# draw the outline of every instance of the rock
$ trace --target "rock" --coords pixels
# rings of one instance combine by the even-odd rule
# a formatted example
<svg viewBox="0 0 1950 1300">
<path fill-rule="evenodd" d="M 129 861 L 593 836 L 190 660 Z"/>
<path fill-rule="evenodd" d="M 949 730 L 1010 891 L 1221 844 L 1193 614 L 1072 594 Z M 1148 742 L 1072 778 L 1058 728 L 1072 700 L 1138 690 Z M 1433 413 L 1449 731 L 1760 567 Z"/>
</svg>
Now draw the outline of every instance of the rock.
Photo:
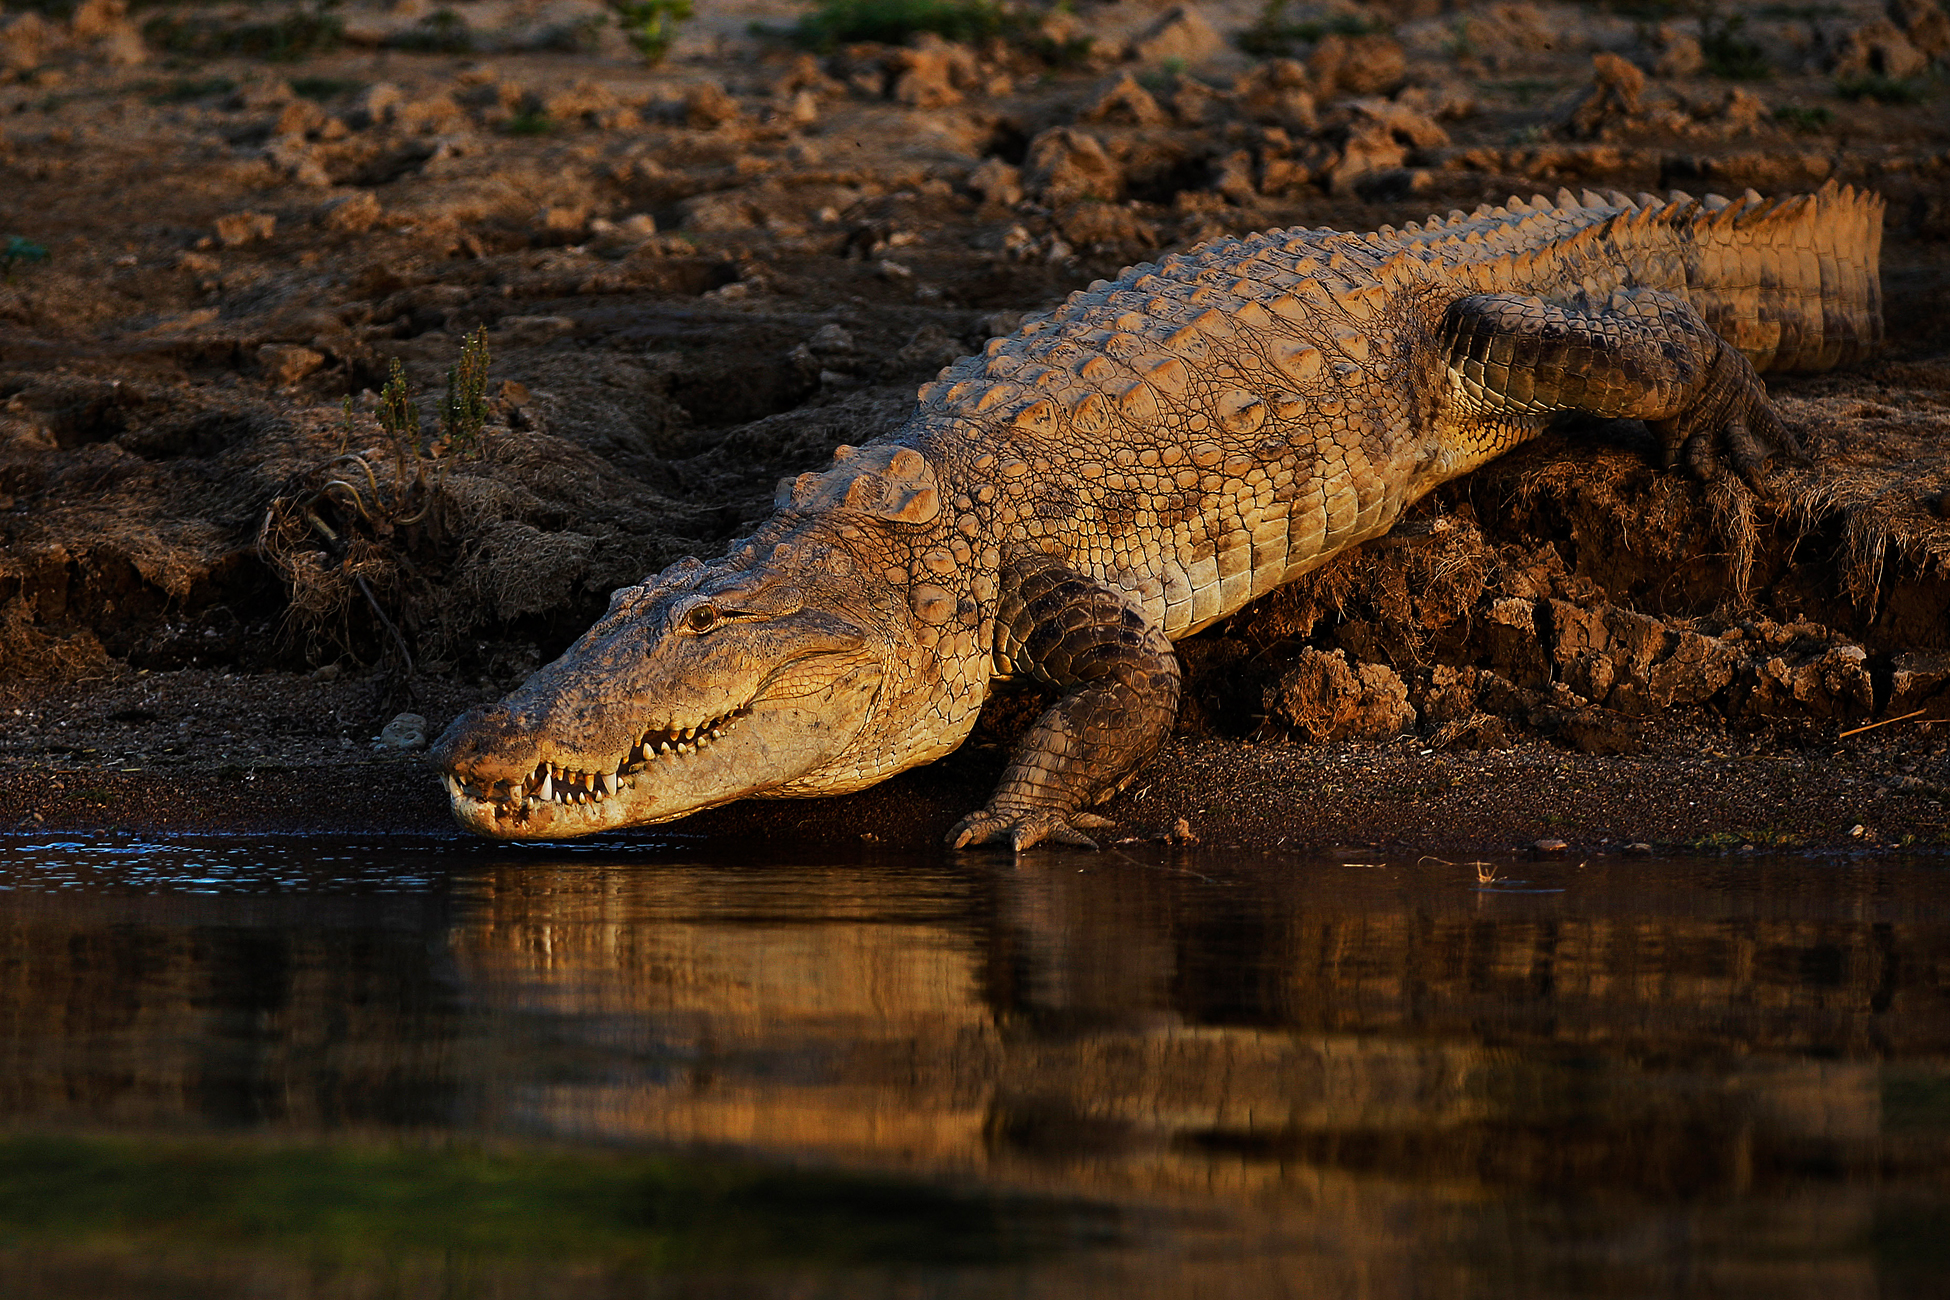
<svg viewBox="0 0 1950 1300">
<path fill-rule="evenodd" d="M 898 49 L 892 53 L 893 96 L 897 101 L 921 108 L 943 107 L 962 102 L 960 89 L 980 84 L 980 68 L 974 53 L 967 46 L 945 41 L 933 34 L 923 34 L 912 47 Z"/>
<path fill-rule="evenodd" d="M 1642 857 L 1651 856 L 1654 851 L 1653 845 L 1649 843 L 1640 841 L 1634 841 L 1623 846 L 1623 851 L 1627 856 Z"/>
<path fill-rule="evenodd" d="M 1293 132 L 1310 133 L 1319 125 L 1316 101 L 1309 87 L 1309 80 L 1305 67 L 1292 59 L 1273 59 L 1256 67 L 1235 80 L 1233 94 L 1241 109 L 1254 121 L 1274 125 Z"/>
<path fill-rule="evenodd" d="M 985 160 L 968 174 L 965 183 L 968 189 L 982 198 L 985 203 L 1012 207 L 1023 199 L 1022 177 L 1020 169 L 1005 162 L 999 158 L 992 157 Z"/>
<path fill-rule="evenodd" d="M 1080 121 L 1109 123 L 1140 126 L 1154 126 L 1163 124 L 1168 116 L 1155 98 L 1127 72 L 1100 88 L 1100 93 L 1079 115 Z"/>
<path fill-rule="evenodd" d="M 1764 718 L 1802 716 L 1837 718 L 1866 715 L 1873 703 L 1872 683 L 1867 668 L 1867 653 L 1858 644 L 1831 644 L 1803 658 L 1792 659 L 1779 653 L 1754 666 L 1743 704 L 1747 710 Z"/>
<path fill-rule="evenodd" d="M 706 81 L 690 88 L 683 99 L 683 118 L 685 125 L 695 129 L 713 129 L 735 121 L 743 114 L 739 104 L 716 81 Z"/>
<path fill-rule="evenodd" d="M 30 11 L 9 17 L 0 15 L 0 71 L 15 72 L 29 71 L 42 65 L 58 42 L 58 32 L 37 13 Z"/>
<path fill-rule="evenodd" d="M 319 223 L 326 229 L 340 233 L 357 234 L 364 233 L 377 224 L 383 214 L 381 203 L 371 191 L 359 191 L 345 198 L 336 200 L 327 206 L 319 218 Z"/>
<path fill-rule="evenodd" d="M 1140 63 L 1154 65 L 1175 62 L 1183 66 L 1197 65 L 1220 53 L 1226 46 L 1220 35 L 1196 8 L 1182 5 L 1173 8 L 1128 44 L 1126 56 Z"/>
<path fill-rule="evenodd" d="M 814 55 L 808 53 L 798 55 L 780 78 L 771 85 L 772 97 L 782 99 L 803 91 L 819 97 L 842 95 L 846 88 L 844 83 L 827 75 Z"/>
<path fill-rule="evenodd" d="M 282 136 L 291 135 L 301 136 L 321 130 L 327 121 L 327 116 L 317 104 L 305 99 L 293 99 L 281 107 L 273 130 L 274 134 Z"/>
<path fill-rule="evenodd" d="M 1245 150 L 1230 152 L 1212 164 L 1211 190 L 1243 208 L 1257 202 L 1259 191 L 1255 183 L 1252 155 Z"/>
<path fill-rule="evenodd" d="M 1918 75 L 1928 67 L 1930 59 L 1910 41 L 1906 34 L 1886 19 L 1880 19 L 1849 32 L 1834 59 L 1830 69 L 1840 78 L 1877 75 L 1898 80 Z"/>
<path fill-rule="evenodd" d="M 93 41 L 109 34 L 125 19 L 127 8 L 126 0 L 83 0 L 75 7 L 70 23 L 70 36 L 77 41 Z"/>
<path fill-rule="evenodd" d="M 1776 149 L 1756 150 L 1721 153 L 1692 160 L 1691 172 L 1705 182 L 1710 182 L 1717 188 L 1730 187 L 1736 190 L 1751 187 L 1767 193 L 1783 193 L 1817 189 L 1832 171 L 1834 163 L 1829 154 L 1813 149 L 1795 151 Z"/>
<path fill-rule="evenodd" d="M 1410 108 L 1378 97 L 1354 101 L 1343 108 L 1348 115 L 1347 133 L 1338 159 L 1326 169 L 1331 192 L 1344 195 L 1371 176 L 1401 169 L 1408 159 L 1410 148 L 1436 147 L 1449 141 L 1448 133 L 1432 120 Z"/>
<path fill-rule="evenodd" d="M 759 224 L 749 202 L 736 190 L 695 196 L 679 204 L 680 226 L 684 230 L 705 233 L 718 233 L 750 229 Z"/>
<path fill-rule="evenodd" d="M 1319 41 L 1308 60 L 1308 69 L 1312 76 L 1316 94 L 1324 99 L 1333 97 L 1336 93 L 1361 96 L 1392 93 L 1402 85 L 1406 74 L 1406 58 L 1401 44 L 1390 36 L 1372 35 L 1349 37 L 1329 35 Z"/>
<path fill-rule="evenodd" d="M 1179 125 L 1190 127 L 1202 126 L 1217 120 L 1227 103 L 1227 97 L 1198 79 L 1181 73 L 1175 79 L 1170 97 L 1170 106 L 1173 117 Z"/>
<path fill-rule="evenodd" d="M 1643 725 L 1610 709 L 1589 707 L 1570 711 L 1558 719 L 1557 728 L 1559 735 L 1581 752 L 1598 755 L 1636 754 L 1643 749 Z"/>
<path fill-rule="evenodd" d="M 1950 20 L 1935 0 L 1897 0 L 1891 7 L 1891 15 L 1902 28 L 1910 43 L 1927 58 L 1937 60 L 1950 53 Z"/>
<path fill-rule="evenodd" d="M 1757 95 L 1741 87 L 1730 87 L 1724 98 L 1707 116 L 1707 120 L 1726 128 L 1728 134 L 1749 133 L 1772 123 L 1772 109 Z"/>
<path fill-rule="evenodd" d="M 218 241 L 225 247 L 237 247 L 257 240 L 268 239 L 274 234 L 277 221 L 276 215 L 245 211 L 221 217 L 215 223 L 215 230 Z"/>
<path fill-rule="evenodd" d="M 75 10 L 68 26 L 72 41 L 92 47 L 94 57 L 115 66 L 131 66 L 146 61 L 147 53 L 138 28 L 126 18 L 127 0 L 84 0 Z"/>
<path fill-rule="evenodd" d="M 1125 206 L 1085 200 L 1064 208 L 1055 218 L 1065 240 L 1076 247 L 1098 247 L 1113 251 L 1128 248 L 1154 248 L 1160 243 L 1157 229 Z"/>
<path fill-rule="evenodd" d="M 256 354 L 259 365 L 269 380 L 281 387 L 288 387 L 296 384 L 325 365 L 326 357 L 320 353 L 305 347 L 281 344 L 266 344 L 259 347 Z"/>
<path fill-rule="evenodd" d="M 1664 23 L 1658 29 L 1656 43 L 1658 52 L 1653 65 L 1654 75 L 1664 78 L 1685 78 L 1697 75 L 1705 68 L 1705 57 L 1700 40 L 1674 23 Z"/>
<path fill-rule="evenodd" d="M 1539 606 L 1537 601 L 1514 597 L 1503 597 L 1492 600 L 1479 621 L 1478 633 L 1490 664 L 1511 681 L 1520 685 L 1541 685 L 1550 678 L 1549 660 L 1539 633 Z"/>
<path fill-rule="evenodd" d="M 1040 202 L 1055 207 L 1086 198 L 1111 201 L 1122 196 L 1123 172 L 1094 135 L 1073 128 L 1059 127 L 1042 132 L 1030 142 L 1022 172 L 1025 189 Z"/>
<path fill-rule="evenodd" d="M 397 85 L 387 82 L 378 82 L 367 88 L 357 101 L 355 116 L 361 126 L 372 126 L 384 124 L 390 121 L 395 108 L 406 101 L 405 93 Z"/>
<path fill-rule="evenodd" d="M 466 115 L 459 104 L 449 95 L 441 94 L 421 99 L 399 103 L 391 109 L 391 124 L 398 130 L 407 134 L 425 135 L 449 133 L 465 127 L 467 123 Z"/>
<path fill-rule="evenodd" d="M 549 120 L 568 125 L 607 126 L 625 105 L 606 87 L 585 78 L 564 89 L 545 96 L 541 102 L 541 109 Z"/>
<path fill-rule="evenodd" d="M 1163 841 L 1179 847 L 1195 847 L 1200 843 L 1200 839 L 1194 831 L 1188 819 L 1181 816 L 1176 819 L 1171 831 L 1159 837 Z"/>
<path fill-rule="evenodd" d="M 1718 638 L 1711 638 L 1689 630 L 1680 630 L 1673 634 L 1673 647 L 1662 659 L 1646 668 L 1632 670 L 1634 675 L 1643 681 L 1643 698 L 1653 709 L 1704 703 L 1732 682 L 1743 660 L 1738 648 Z"/>
<path fill-rule="evenodd" d="M 1883 715 L 1893 717 L 1929 707 L 1950 716 L 1950 652 L 1933 650 L 1917 650 L 1897 653 L 1890 659 L 1890 688 Z"/>
<path fill-rule="evenodd" d="M 1601 52 L 1593 56 L 1593 87 L 1574 109 L 1568 123 L 1572 133 L 1583 138 L 1596 138 L 1610 130 L 1626 125 L 1642 112 L 1641 98 L 1646 84 L 1645 74 L 1617 54 Z"/>
<path fill-rule="evenodd" d="M 1325 651 L 1310 647 L 1299 652 L 1292 667 L 1266 695 L 1267 711 L 1294 731 L 1298 738 L 1314 742 L 1349 739 L 1377 739 L 1395 735 L 1414 725 L 1416 715 L 1408 700 L 1408 688 L 1391 667 L 1370 663 L 1350 664 L 1343 650 Z"/>
<path fill-rule="evenodd" d="M 422 715 L 402 712 L 389 721 L 375 739 L 374 749 L 381 750 L 407 751 L 422 748 L 426 744 L 427 720 Z"/>
<path fill-rule="evenodd" d="M 1556 838 L 1542 838 L 1533 842 L 1531 847 L 1534 855 L 1541 859 L 1554 859 L 1566 856 L 1570 847 L 1566 841 Z"/>
</svg>

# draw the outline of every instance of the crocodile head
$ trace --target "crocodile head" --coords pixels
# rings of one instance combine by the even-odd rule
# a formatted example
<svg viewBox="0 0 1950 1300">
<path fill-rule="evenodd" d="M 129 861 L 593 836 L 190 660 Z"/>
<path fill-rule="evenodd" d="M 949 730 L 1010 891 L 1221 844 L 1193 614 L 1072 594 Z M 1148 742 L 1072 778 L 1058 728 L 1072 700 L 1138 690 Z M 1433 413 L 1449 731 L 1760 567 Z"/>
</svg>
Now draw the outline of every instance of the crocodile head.
<svg viewBox="0 0 1950 1300">
<path fill-rule="evenodd" d="M 884 776 L 849 760 L 872 718 L 903 641 L 891 584 L 853 564 L 844 549 L 803 542 L 771 548 L 761 564 L 752 547 L 709 566 L 686 559 L 642 585 L 613 593 L 607 614 L 563 654 L 498 704 L 477 708 L 454 722 L 432 748 L 459 824 L 479 834 L 506 839 L 559 838 L 670 820 L 715 805 L 751 796 L 838 793 Z"/>
</svg>

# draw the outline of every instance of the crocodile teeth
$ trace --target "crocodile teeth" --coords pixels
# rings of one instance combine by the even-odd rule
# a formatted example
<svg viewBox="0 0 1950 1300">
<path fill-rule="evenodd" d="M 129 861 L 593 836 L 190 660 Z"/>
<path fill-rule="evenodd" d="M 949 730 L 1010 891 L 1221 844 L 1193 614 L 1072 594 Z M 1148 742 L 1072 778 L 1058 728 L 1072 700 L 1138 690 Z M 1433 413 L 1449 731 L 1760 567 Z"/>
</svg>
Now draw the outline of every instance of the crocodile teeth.
<svg viewBox="0 0 1950 1300">
<path fill-rule="evenodd" d="M 601 795 L 608 796 L 615 794 L 617 789 L 617 779 L 614 775 L 606 773 L 599 773 L 596 778 Z"/>
<path fill-rule="evenodd" d="M 553 799 L 554 795 L 553 780 L 553 765 L 543 777 L 534 794 L 537 799 L 545 801 Z"/>
</svg>

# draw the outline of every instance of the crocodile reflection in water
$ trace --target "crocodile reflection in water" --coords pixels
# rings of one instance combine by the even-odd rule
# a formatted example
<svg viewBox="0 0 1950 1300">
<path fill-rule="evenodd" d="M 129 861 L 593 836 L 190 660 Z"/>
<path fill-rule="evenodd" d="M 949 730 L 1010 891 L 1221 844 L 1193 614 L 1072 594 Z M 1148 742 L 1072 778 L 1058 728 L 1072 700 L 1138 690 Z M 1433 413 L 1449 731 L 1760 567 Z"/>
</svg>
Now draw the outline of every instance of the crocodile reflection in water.
<svg viewBox="0 0 1950 1300">
<path fill-rule="evenodd" d="M 1548 1241 L 1560 1206 L 1604 1187 L 1609 1208 L 1586 1228 L 1617 1244 L 1693 1204 L 1700 1234 L 1765 1231 L 1824 1258 L 1803 1294 L 1874 1289 L 1874 1260 L 1861 1254 L 1892 1187 L 1917 1191 L 1934 1166 L 1902 1154 L 1950 1133 L 1945 1116 L 1902 1100 L 1942 1086 L 1950 1050 L 1950 929 L 1936 872 L 1745 864 L 1700 875 L 1593 862 L 1563 895 L 1486 898 L 1459 872 L 1436 866 L 1370 872 L 1322 863 L 1139 868 L 972 873 L 908 863 L 730 870 L 591 860 L 533 860 L 456 876 L 450 896 L 344 899 L 67 898 L 4 906 L 4 939 L 32 976 L 10 984 L 6 1111 L 15 1124 L 251 1125 L 311 1133 L 332 1124 L 710 1146 L 1131 1203 L 1270 1215 L 1322 1256 L 1321 1295 L 1358 1273 L 1406 1285 L 1476 1231 Z M 1754 1260 L 1720 1263 L 1754 1281 Z"/>
</svg>

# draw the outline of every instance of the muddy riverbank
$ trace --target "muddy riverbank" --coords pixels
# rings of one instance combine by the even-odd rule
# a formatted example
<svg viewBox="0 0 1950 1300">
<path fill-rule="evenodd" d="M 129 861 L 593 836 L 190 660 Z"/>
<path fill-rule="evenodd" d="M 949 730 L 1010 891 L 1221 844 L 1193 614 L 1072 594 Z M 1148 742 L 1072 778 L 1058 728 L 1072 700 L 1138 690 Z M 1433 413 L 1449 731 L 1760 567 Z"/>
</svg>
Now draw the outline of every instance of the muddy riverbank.
<svg viewBox="0 0 1950 1300">
<path fill-rule="evenodd" d="M 1793 192 L 1835 179 L 1886 195 L 1888 349 L 1870 366 L 1771 386 L 1812 455 L 1759 499 L 1655 469 L 1642 426 L 1584 425 L 1555 432 L 1423 503 L 1394 533 L 1183 645 L 1189 695 L 1172 749 L 1109 811 L 1138 839 L 1188 828 L 1208 843 L 1492 847 L 1563 838 L 1573 853 L 1644 843 L 1725 848 L 1950 844 L 1950 328 L 1938 307 L 1950 272 L 1950 127 L 1940 75 L 1950 22 L 1929 0 L 1663 21 L 1592 6 L 1337 7 L 1328 12 L 1117 4 L 1032 12 L 980 31 L 786 34 L 808 11 L 779 4 L 709 7 L 648 67 L 599 5 L 342 8 L 322 28 L 273 5 L 239 16 L 89 3 L 0 17 L 0 402 L 0 826 L 436 830 L 445 814 L 413 751 L 374 750 L 374 736 L 402 712 L 439 726 L 552 657 L 624 585 L 684 554 L 712 555 L 767 512 L 775 481 L 894 426 L 936 369 L 1100 275 L 1222 235 L 1293 224 L 1365 229 L 1562 187 Z M 924 844 L 980 800 L 1036 698 L 1015 690 L 993 702 L 970 746 L 947 763 L 846 800 L 727 808 L 686 823 L 684 832 Z M 479 328 L 489 347 L 485 410 L 458 435 L 435 417 L 465 337 Z M 425 420 L 423 437 L 388 431 L 376 397 L 396 363 Z"/>
</svg>

